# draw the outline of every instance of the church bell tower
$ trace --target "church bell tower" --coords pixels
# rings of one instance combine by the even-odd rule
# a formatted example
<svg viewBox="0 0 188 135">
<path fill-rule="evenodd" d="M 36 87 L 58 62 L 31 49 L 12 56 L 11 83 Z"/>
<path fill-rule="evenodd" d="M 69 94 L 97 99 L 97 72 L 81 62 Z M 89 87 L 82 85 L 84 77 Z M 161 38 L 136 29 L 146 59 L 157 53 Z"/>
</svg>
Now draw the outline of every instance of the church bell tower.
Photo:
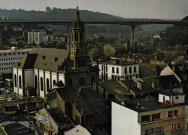
<svg viewBox="0 0 188 135">
<path fill-rule="evenodd" d="M 71 36 L 70 34 L 71 39 L 69 49 L 69 56 L 72 64 L 72 68 L 74 69 L 79 68 L 88 67 L 90 62 L 90 58 L 88 52 L 88 48 L 86 44 L 85 43 L 85 31 L 84 24 L 80 19 L 78 7 L 77 6 L 76 17 L 75 21 L 72 22 L 71 29 Z"/>
</svg>

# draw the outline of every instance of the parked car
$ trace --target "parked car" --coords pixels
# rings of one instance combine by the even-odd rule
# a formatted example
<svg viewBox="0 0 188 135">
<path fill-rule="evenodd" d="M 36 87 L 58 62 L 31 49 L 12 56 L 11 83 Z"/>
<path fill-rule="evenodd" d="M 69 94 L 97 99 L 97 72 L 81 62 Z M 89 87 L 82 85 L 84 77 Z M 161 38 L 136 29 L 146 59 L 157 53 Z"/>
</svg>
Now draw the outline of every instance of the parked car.
<svg viewBox="0 0 188 135">
<path fill-rule="evenodd" d="M 10 90 L 6 90 L 6 93 L 9 94 L 12 92 Z"/>
</svg>

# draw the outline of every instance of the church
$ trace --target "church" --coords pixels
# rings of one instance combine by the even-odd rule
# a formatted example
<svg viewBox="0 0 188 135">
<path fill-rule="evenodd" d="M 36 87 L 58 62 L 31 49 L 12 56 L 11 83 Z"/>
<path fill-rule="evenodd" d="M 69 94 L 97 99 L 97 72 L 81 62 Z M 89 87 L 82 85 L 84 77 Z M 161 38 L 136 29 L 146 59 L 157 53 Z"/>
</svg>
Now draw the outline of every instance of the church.
<svg viewBox="0 0 188 135">
<path fill-rule="evenodd" d="M 98 73 L 99 71 L 98 66 L 92 66 L 92 62 L 90 57 L 88 53 L 88 47 L 85 43 L 85 32 L 84 23 L 80 20 L 79 16 L 79 12 L 77 8 L 75 21 L 72 22 L 70 32 L 70 42 L 69 46 L 67 50 L 63 49 L 47 48 L 36 48 L 32 50 L 29 54 L 13 66 L 13 87 L 14 91 L 18 96 L 23 97 L 35 96 L 40 97 L 45 99 L 47 94 L 51 90 L 55 88 L 62 87 L 68 87 L 73 89 L 77 89 L 80 87 L 90 86 L 94 86 L 98 80 Z"/>
</svg>

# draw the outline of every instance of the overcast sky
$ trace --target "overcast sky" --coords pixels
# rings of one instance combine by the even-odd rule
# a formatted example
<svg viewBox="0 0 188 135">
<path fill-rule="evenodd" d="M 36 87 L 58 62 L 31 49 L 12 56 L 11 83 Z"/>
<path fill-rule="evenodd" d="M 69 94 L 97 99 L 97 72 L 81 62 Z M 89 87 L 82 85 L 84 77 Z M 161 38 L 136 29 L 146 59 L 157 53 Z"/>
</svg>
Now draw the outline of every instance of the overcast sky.
<svg viewBox="0 0 188 135">
<path fill-rule="evenodd" d="M 84 10 L 96 11 L 110 14 L 127 18 L 145 18 L 176 19 L 181 19 L 186 16 L 188 16 L 188 0 L 0 0 L 0 8 L 9 9 L 18 9 L 20 8 L 28 10 L 45 10 L 46 7 L 50 7 L 53 8 L 53 7 L 65 9 L 70 8 L 76 8 L 76 6 L 79 6 L 79 9 Z"/>
</svg>

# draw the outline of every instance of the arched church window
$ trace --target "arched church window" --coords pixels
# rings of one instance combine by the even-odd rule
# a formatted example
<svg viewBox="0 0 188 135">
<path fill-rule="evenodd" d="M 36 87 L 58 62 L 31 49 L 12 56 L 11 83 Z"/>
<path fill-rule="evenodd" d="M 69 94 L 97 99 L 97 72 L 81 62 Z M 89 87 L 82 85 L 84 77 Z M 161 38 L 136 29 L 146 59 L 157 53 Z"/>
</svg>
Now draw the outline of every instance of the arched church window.
<svg viewBox="0 0 188 135">
<path fill-rule="evenodd" d="M 35 89 L 37 89 L 37 76 L 35 74 Z"/>
<path fill-rule="evenodd" d="M 41 91 L 43 91 L 43 79 L 44 78 L 40 77 L 40 83 L 41 87 L 40 85 Z"/>
<path fill-rule="evenodd" d="M 18 75 L 14 74 L 14 84 L 16 88 L 17 86 L 17 76 Z"/>
<path fill-rule="evenodd" d="M 85 79 L 84 78 L 80 78 L 79 83 L 80 85 L 84 85 L 85 83 Z"/>
<path fill-rule="evenodd" d="M 94 74 L 91 78 L 91 85 L 92 87 L 95 83 L 95 78 Z"/>
<path fill-rule="evenodd" d="M 19 87 L 20 89 L 22 84 L 21 81 L 21 75 L 19 75 Z"/>
<path fill-rule="evenodd" d="M 49 79 L 47 77 L 46 82 L 46 87 L 48 93 L 49 91 Z"/>
<path fill-rule="evenodd" d="M 56 84 L 56 80 L 53 80 L 53 86 L 57 85 Z"/>
</svg>

